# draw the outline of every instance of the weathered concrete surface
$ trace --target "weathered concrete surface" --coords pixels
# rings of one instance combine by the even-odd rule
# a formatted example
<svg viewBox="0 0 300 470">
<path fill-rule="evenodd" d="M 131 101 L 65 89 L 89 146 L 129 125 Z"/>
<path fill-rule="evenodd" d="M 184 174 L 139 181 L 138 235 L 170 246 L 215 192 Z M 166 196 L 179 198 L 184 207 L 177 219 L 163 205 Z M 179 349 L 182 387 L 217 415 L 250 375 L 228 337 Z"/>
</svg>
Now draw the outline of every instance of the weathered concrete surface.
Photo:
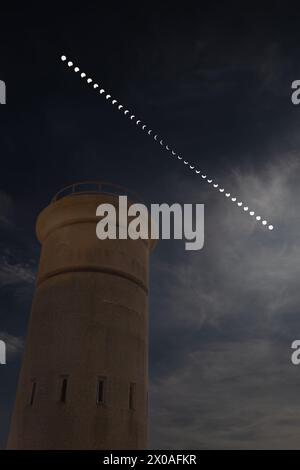
<svg viewBox="0 0 300 470">
<path fill-rule="evenodd" d="M 96 236 L 96 207 L 103 202 L 118 203 L 114 196 L 84 194 L 65 197 L 49 205 L 40 215 L 37 222 L 37 235 L 42 245 L 39 269 L 28 334 L 8 443 L 9 449 L 141 449 L 147 447 L 148 341 L 148 263 L 150 242 L 139 240 L 110 240 L 100 241 Z M 97 380 L 98 376 L 106 378 L 105 404 L 96 404 Z M 61 376 L 68 376 L 67 396 L 66 403 L 60 402 Z M 130 382 L 135 384 L 134 410 L 129 409 L 129 392 Z M 30 401 L 33 380 L 36 382 L 36 391 L 32 407 Z"/>
</svg>

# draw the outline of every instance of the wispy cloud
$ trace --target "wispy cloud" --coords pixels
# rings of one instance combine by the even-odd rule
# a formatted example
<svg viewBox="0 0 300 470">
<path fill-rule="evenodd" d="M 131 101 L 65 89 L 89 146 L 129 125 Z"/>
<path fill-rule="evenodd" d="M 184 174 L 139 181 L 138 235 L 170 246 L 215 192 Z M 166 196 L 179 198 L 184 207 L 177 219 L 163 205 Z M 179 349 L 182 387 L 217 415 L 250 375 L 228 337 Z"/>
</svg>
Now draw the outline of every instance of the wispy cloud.
<svg viewBox="0 0 300 470">
<path fill-rule="evenodd" d="M 244 200 L 274 223 L 274 231 L 270 232 L 219 194 L 202 187 L 200 193 L 198 180 L 176 181 L 176 193 L 187 199 L 206 203 L 206 239 L 203 251 L 182 256 L 179 247 L 168 260 L 154 254 L 154 268 L 161 283 L 152 285 L 152 372 L 151 389 L 152 447 L 192 448 L 298 448 L 300 435 L 296 425 L 300 419 L 300 401 L 296 391 L 300 385 L 299 370 L 290 363 L 290 343 L 300 335 L 299 323 L 300 225 L 297 203 L 300 197 L 300 190 L 296 176 L 300 171 L 300 164 L 297 156 L 289 155 L 283 159 L 275 157 L 269 164 L 251 170 L 250 164 L 246 170 L 232 172 L 226 183 Z"/>
<path fill-rule="evenodd" d="M 29 263 L 14 263 L 10 262 L 6 256 L 2 256 L 1 260 L 0 271 L 0 283 L 3 287 L 10 286 L 17 286 L 21 284 L 33 284 L 35 280 L 35 273 L 34 266 Z"/>
<path fill-rule="evenodd" d="M 18 354 L 23 351 L 24 343 L 24 339 L 20 337 L 11 335 L 6 332 L 2 331 L 0 331 L 0 340 L 4 341 L 6 344 L 6 348 L 8 356 L 13 356 Z"/>
</svg>

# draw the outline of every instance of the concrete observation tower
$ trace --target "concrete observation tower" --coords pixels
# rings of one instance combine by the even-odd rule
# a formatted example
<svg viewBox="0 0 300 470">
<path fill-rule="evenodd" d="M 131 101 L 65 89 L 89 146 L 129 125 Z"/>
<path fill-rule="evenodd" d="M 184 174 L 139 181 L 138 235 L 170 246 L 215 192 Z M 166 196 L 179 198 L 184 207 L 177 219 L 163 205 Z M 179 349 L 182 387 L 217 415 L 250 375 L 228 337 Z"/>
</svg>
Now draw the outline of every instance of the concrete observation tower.
<svg viewBox="0 0 300 470">
<path fill-rule="evenodd" d="M 142 449 L 147 447 L 148 381 L 148 271 L 149 253 L 154 243 L 149 240 L 99 240 L 96 236 L 96 209 L 100 203 L 111 203 L 118 207 L 118 195 L 128 195 L 128 204 L 138 201 L 136 196 L 119 186 L 96 183 L 77 183 L 60 191 L 38 217 L 36 229 L 38 238 L 42 245 L 39 268 L 28 333 L 8 442 L 9 449 Z"/>
</svg>

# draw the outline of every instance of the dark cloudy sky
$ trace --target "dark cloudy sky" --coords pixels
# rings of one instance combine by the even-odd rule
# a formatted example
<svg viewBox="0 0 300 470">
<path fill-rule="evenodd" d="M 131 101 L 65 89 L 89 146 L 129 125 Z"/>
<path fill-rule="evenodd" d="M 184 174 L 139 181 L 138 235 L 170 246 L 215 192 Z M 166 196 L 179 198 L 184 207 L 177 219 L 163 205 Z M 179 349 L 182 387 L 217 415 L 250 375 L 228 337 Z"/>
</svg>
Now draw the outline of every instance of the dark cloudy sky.
<svg viewBox="0 0 300 470">
<path fill-rule="evenodd" d="M 159 3 L 110 2 L 110 6 L 86 1 L 82 5 L 39 7 L 1 6 L 0 78 L 7 84 L 7 105 L 0 107 L 0 288 L 0 335 L 9 345 L 8 365 L 0 367 L 0 446 L 5 446 L 37 268 L 40 249 L 35 237 L 35 218 L 57 190 L 70 183 L 88 179 L 115 182 L 139 192 L 147 202 L 205 203 L 205 247 L 199 252 L 186 252 L 182 241 L 161 241 L 152 255 L 150 309 L 150 443 L 151 447 L 181 449 L 300 448 L 300 368 L 292 365 L 290 359 L 292 340 L 300 338 L 300 237 L 299 200 L 300 152 L 300 108 L 291 103 L 291 82 L 300 78 L 300 15 L 284 2 L 274 2 L 266 8 L 223 2 Z M 274 232 L 267 231 L 178 162 L 173 160 L 71 72 L 58 59 L 64 53 L 163 136 L 167 142 L 274 224 Z"/>
</svg>

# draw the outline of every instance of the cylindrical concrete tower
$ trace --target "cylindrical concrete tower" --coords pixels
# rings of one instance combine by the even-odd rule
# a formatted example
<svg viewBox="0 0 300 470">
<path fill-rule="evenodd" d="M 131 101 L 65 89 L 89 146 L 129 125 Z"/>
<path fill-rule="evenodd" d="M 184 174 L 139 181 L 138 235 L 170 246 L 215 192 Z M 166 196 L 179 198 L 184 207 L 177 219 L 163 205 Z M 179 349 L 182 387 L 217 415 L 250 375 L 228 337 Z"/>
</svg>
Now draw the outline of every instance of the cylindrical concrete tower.
<svg viewBox="0 0 300 470">
<path fill-rule="evenodd" d="M 118 208 L 118 194 L 127 194 L 115 186 L 108 191 L 101 185 L 95 189 L 82 185 L 71 186 L 71 194 L 58 193 L 50 205 L 40 213 L 37 223 L 37 235 L 42 247 L 36 288 L 8 443 L 9 449 L 141 449 L 147 447 L 148 331 L 148 259 L 152 245 L 151 240 L 99 240 L 96 235 L 96 209 L 100 203 L 110 203 Z"/>
</svg>

